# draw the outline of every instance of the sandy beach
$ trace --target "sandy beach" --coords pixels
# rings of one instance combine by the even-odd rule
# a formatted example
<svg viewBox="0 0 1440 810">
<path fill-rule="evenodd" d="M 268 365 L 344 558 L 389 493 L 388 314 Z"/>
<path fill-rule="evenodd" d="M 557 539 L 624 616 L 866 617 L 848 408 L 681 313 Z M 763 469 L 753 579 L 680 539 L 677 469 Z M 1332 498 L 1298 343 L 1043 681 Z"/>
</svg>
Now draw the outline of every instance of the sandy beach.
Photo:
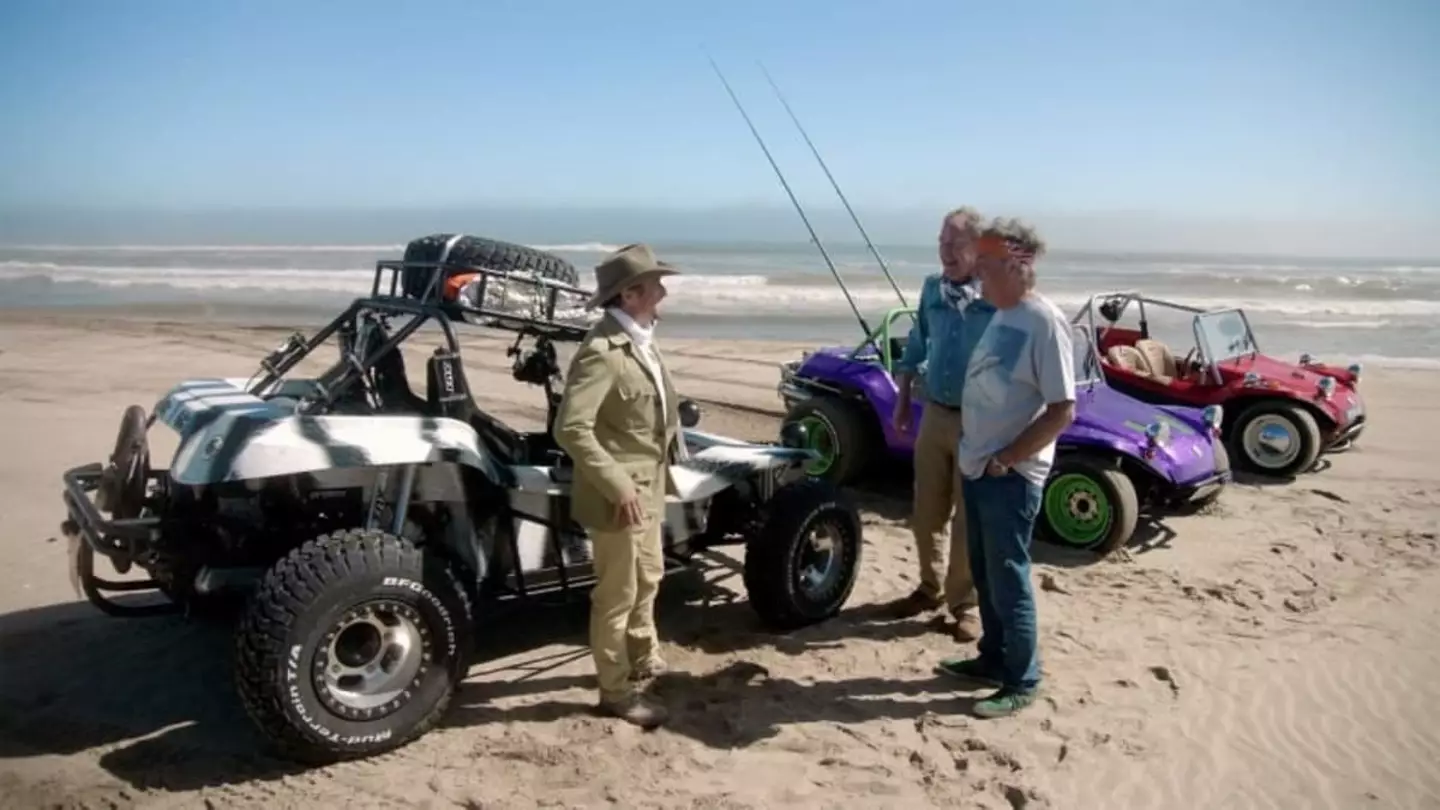
<svg viewBox="0 0 1440 810">
<path fill-rule="evenodd" d="M 585 644 L 585 605 L 537 608 L 484 621 L 470 675 L 440 728 L 403 750 L 368 760 L 306 771 L 268 758 L 232 690 L 228 628 L 196 618 L 111 619 L 77 599 L 67 580 L 60 473 L 109 454 L 124 406 L 145 405 L 185 376 L 247 375 L 282 335 L 272 330 L 11 311 L 0 316 L 0 764 L 0 808 L 292 807 L 479 808 L 580 807 L 1354 808 L 1440 808 L 1440 462 L 1440 373 L 1368 368 L 1362 387 L 1372 421 L 1359 446 L 1292 484 L 1236 483 L 1208 512 L 1142 528 L 1143 542 L 1105 561 L 1036 545 L 1044 695 L 1033 708 L 1013 718 L 984 722 L 964 711 L 976 694 L 932 675 L 934 662 L 960 648 L 926 621 L 880 622 L 867 609 L 914 587 L 916 565 L 907 523 L 908 487 L 853 494 L 864 508 L 867 560 L 847 611 L 832 622 L 784 637 L 759 630 L 731 561 L 719 560 L 703 579 L 668 582 L 659 607 L 662 637 L 673 670 L 656 687 L 673 714 L 669 725 L 650 734 L 592 715 L 592 670 Z M 796 356 L 801 346 L 770 342 L 670 340 L 667 353 L 682 393 L 703 400 L 705 428 L 754 440 L 776 435 L 776 362 Z M 503 337 L 472 331 L 466 360 L 472 386 L 493 412 L 519 426 L 542 418 L 540 393 L 510 380 Z M 158 429 L 151 434 L 157 465 L 167 462 L 174 443 Z"/>
</svg>

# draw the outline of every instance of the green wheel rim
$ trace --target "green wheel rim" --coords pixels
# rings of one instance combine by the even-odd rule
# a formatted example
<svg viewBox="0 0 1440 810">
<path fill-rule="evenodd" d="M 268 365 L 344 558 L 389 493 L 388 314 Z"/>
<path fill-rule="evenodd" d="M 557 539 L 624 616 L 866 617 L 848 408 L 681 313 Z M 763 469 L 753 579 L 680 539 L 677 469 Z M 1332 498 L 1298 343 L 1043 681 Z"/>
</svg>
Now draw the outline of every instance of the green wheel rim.
<svg viewBox="0 0 1440 810">
<path fill-rule="evenodd" d="M 799 423 L 806 429 L 806 448 L 819 452 L 819 458 L 812 460 L 805 465 L 805 470 L 809 475 L 822 476 L 833 467 L 839 452 L 838 443 L 834 431 L 826 420 L 816 415 L 810 415 L 801 419 Z"/>
<path fill-rule="evenodd" d="M 1113 522 L 1113 507 L 1103 488 L 1092 478 L 1082 473 L 1067 473 L 1056 477 L 1045 490 L 1044 509 L 1047 520 L 1061 540 L 1070 545 L 1089 546 L 1103 539 Z"/>
</svg>

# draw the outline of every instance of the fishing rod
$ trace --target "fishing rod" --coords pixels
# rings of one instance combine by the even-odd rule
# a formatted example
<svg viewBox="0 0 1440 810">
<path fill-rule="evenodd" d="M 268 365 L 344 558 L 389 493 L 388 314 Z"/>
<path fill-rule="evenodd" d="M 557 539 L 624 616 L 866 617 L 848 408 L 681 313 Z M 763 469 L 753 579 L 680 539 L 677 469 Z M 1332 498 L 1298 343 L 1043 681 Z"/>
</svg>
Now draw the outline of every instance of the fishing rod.
<svg viewBox="0 0 1440 810">
<path fill-rule="evenodd" d="M 810 234 L 812 240 L 820 252 L 866 335 L 870 335 L 871 330 L 855 302 L 853 297 L 841 278 L 838 271 L 783 174 L 738 98 L 713 58 L 706 55 L 710 63 L 761 148 L 805 226 Z"/>
<path fill-rule="evenodd" d="M 770 85 L 825 174 L 856 226 L 870 251 L 879 264 L 885 276 L 901 301 L 902 306 L 908 307 L 905 297 L 895 280 L 883 258 L 875 246 L 819 152 L 778 86 L 762 64 L 757 63 Z"/>
</svg>

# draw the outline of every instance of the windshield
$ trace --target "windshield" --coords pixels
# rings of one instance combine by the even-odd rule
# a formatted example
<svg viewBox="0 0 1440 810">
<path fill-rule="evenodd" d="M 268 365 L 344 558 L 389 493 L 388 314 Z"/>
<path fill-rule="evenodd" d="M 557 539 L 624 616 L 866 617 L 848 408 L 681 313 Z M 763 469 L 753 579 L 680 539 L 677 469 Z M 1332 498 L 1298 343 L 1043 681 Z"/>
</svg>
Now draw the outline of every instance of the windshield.
<svg viewBox="0 0 1440 810">
<path fill-rule="evenodd" d="M 1194 322 L 1195 336 L 1209 362 L 1218 362 L 1256 352 L 1257 346 L 1247 320 L 1239 309 L 1231 309 L 1197 315 Z"/>
<path fill-rule="evenodd" d="M 1077 385 L 1101 381 L 1102 377 L 1095 348 L 1092 340 L 1093 334 L 1087 325 L 1072 325 L 1072 337 L 1074 353 L 1074 371 L 1075 381 Z"/>
</svg>

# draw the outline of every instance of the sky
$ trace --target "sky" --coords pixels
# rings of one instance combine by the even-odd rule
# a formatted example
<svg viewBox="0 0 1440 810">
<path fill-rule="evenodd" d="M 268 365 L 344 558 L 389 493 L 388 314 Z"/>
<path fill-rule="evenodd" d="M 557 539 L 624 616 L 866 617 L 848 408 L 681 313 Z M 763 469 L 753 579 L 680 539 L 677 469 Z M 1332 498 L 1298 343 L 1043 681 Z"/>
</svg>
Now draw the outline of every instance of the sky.
<svg viewBox="0 0 1440 810">
<path fill-rule="evenodd" d="M 1440 247 L 1440 3 L 1424 0 L 1087 0 L 1015 0 L 1007 3 L 829 0 L 589 3 L 554 0 L 230 0 L 5 0 L 0 6 L 0 206 L 15 223 L 56 211 L 376 210 L 478 208 L 682 211 L 718 207 L 787 213 L 785 193 L 706 59 L 714 55 L 803 203 L 835 208 L 836 197 L 761 73 L 759 62 L 773 75 L 857 210 L 876 219 L 929 220 L 962 202 L 1049 221 L 1125 223 L 1136 239 L 1155 222 L 1262 223 L 1322 235 L 1358 221 L 1372 223 L 1370 240 Z"/>
</svg>

